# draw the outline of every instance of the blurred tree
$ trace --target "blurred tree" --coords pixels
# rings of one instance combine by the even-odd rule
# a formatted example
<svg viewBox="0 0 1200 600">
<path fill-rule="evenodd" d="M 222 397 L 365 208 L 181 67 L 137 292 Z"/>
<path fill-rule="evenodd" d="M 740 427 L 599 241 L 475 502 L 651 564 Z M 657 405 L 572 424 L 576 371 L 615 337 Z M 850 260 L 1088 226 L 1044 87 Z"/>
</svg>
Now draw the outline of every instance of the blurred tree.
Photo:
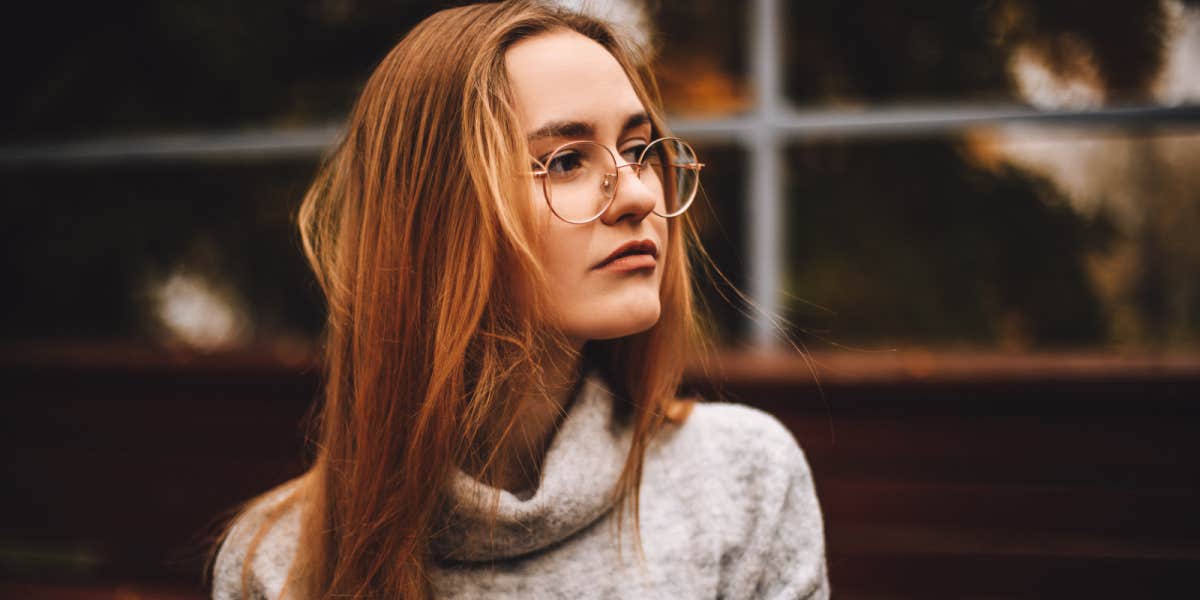
<svg viewBox="0 0 1200 600">
<path fill-rule="evenodd" d="M 1046 3 L 1027 0 L 941 0 L 919 3 L 899 3 L 886 0 L 816 0 L 786 3 L 787 19 L 786 78 L 787 93 L 799 103 L 835 100 L 859 102 L 985 99 L 1016 99 L 1007 71 L 1009 56 L 1015 47 L 1031 43 L 1053 64 L 1068 69 L 1072 64 L 1073 39 L 1081 42 L 1084 50 L 1094 57 L 1108 91 L 1118 96 L 1142 97 L 1161 66 L 1165 21 L 1164 3 L 1158 0 L 1100 3 L 1078 0 Z"/>
<path fill-rule="evenodd" d="M 74 4 L 69 11 L 53 3 L 21 3 L 3 28 L 10 93 L 0 100 L 0 131 L 5 138 L 35 139 L 148 130 L 298 123 L 339 119 L 349 109 L 357 91 L 373 67 L 411 26 L 438 9 L 454 3 L 442 1 L 324 0 L 262 0 L 248 3 L 227 0 L 218 2 L 161 2 L 135 1 Z"/>
<path fill-rule="evenodd" d="M 1108 332 L 1085 268 L 1086 253 L 1110 243 L 1113 234 L 1103 218 L 1087 221 L 1072 209 L 1046 180 L 1007 166 L 993 173 L 971 164 L 956 145 L 941 142 L 801 144 L 791 152 L 788 252 L 793 264 L 789 292 L 799 299 L 832 309 L 834 317 L 800 301 L 792 305 L 791 318 L 804 329 L 831 330 L 834 339 L 863 341 L 960 342 L 1026 348 L 1036 345 L 1079 345 L 1102 341 Z"/>
</svg>

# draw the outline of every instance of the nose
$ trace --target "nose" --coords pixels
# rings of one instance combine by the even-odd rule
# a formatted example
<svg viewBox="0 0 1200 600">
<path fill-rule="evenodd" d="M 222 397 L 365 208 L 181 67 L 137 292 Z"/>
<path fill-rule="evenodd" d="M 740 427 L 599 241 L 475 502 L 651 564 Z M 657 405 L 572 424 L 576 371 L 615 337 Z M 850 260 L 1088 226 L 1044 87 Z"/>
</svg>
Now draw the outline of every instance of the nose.
<svg viewBox="0 0 1200 600">
<path fill-rule="evenodd" d="M 601 216 L 601 220 L 608 225 L 615 225 L 625 220 L 636 223 L 641 221 L 651 212 L 658 202 L 662 192 L 651 187 L 638 176 L 641 166 L 636 163 L 618 165 L 616 172 L 616 191 L 612 202 Z"/>
</svg>

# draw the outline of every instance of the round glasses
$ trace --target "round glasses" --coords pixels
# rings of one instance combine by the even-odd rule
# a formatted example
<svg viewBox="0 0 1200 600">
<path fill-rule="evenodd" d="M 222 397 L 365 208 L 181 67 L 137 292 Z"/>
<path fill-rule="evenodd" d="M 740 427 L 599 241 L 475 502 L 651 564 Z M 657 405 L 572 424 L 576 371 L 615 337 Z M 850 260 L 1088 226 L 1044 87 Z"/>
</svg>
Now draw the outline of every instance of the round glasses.
<svg viewBox="0 0 1200 600">
<path fill-rule="evenodd" d="M 616 195 L 619 167 L 630 167 L 638 177 L 658 198 L 653 209 L 654 214 L 667 218 L 675 217 L 686 211 L 694 199 L 698 189 L 700 171 L 704 165 L 697 160 L 694 150 L 680 138 L 668 137 L 654 140 L 641 149 L 633 148 L 629 151 L 636 154 L 636 162 L 620 164 L 608 147 L 593 141 L 573 141 L 558 147 L 544 161 L 535 159 L 536 168 L 531 174 L 541 179 L 545 197 L 552 212 L 561 219 L 569 223 L 584 224 L 599 218 L 611 205 Z"/>
</svg>

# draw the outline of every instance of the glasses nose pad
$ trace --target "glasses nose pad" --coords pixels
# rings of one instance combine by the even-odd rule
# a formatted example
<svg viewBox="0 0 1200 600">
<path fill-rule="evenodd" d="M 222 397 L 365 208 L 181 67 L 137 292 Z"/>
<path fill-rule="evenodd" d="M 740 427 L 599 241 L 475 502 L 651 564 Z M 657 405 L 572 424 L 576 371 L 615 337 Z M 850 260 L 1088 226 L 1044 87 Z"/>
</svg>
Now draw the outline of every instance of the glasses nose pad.
<svg viewBox="0 0 1200 600">
<path fill-rule="evenodd" d="M 604 173 L 601 183 L 602 192 L 606 198 L 612 198 L 615 191 L 615 183 L 617 175 L 615 172 Z"/>
</svg>

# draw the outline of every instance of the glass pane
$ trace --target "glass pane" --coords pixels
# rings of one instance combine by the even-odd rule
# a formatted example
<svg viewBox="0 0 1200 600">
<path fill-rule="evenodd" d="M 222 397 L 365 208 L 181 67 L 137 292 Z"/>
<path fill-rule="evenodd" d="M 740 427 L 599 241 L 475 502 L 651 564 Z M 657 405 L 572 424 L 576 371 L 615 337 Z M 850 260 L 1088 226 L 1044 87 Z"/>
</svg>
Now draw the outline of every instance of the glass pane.
<svg viewBox="0 0 1200 600">
<path fill-rule="evenodd" d="M 0 181 L 6 212 L 0 230 L 5 267 L 15 292 L 2 295 L 0 334 L 6 340 L 144 339 L 208 349 L 219 349 L 295 337 L 312 338 L 322 325 L 320 295 L 303 259 L 293 217 L 314 166 L 303 163 L 148 165 L 135 167 L 59 168 L 4 174 Z"/>
<path fill-rule="evenodd" d="M 687 214 L 695 223 L 704 249 L 719 272 L 707 276 L 697 262 L 693 262 L 703 301 L 713 318 L 714 333 L 724 342 L 734 342 L 745 330 L 745 320 L 736 303 L 732 303 L 721 296 L 736 300 L 730 289 L 722 281 L 722 274 L 739 289 L 746 289 L 745 241 L 747 234 L 744 228 L 747 221 L 744 193 L 747 168 L 745 152 L 739 146 L 712 144 L 696 144 L 695 149 L 698 157 L 705 165 L 700 178 L 700 192 Z"/>
<path fill-rule="evenodd" d="M 656 74 L 667 110 L 672 115 L 695 117 L 736 113 L 748 109 L 752 101 L 747 78 L 747 20 L 750 3 L 728 2 L 717 0 L 700 0 L 692 2 L 673 0 L 649 4 L 651 8 L 651 25 L 658 30 L 660 47 Z"/>
<path fill-rule="evenodd" d="M 21 30 L 8 54 L 21 57 L 10 62 L 8 93 L 0 95 L 0 118 L 6 138 L 39 140 L 99 134 L 252 125 L 294 125 L 342 118 L 369 73 L 406 30 L 447 3 L 428 0 L 397 2 L 313 2 L 302 5 L 278 0 L 225 4 L 218 8 L 206 3 L 91 3 L 72 6 L 65 16 L 62 7 L 44 3 L 23 3 L 21 18 L 11 20 Z"/>
<path fill-rule="evenodd" d="M 1048 106 L 1062 104 L 1078 107 L 1135 102 L 1176 103 L 1195 93 L 1196 11 L 1179 2 L 1117 2 L 1113 3 L 940 1 L 916 3 L 885 0 L 818 0 L 802 2 L 781 2 L 785 14 L 785 83 L 788 96 L 799 105 L 834 103 L 864 104 L 887 102 L 1027 101 Z M 1065 96 L 1052 90 L 1070 89 Z"/>
<path fill-rule="evenodd" d="M 798 325 L 836 340 L 882 345 L 971 345 L 1016 350 L 1070 347 L 1139 348 L 1196 347 L 1200 339 L 1200 243 L 1194 233 L 1200 228 L 1200 199 L 1194 193 L 1200 183 L 1200 133 L 1142 136 L 1092 130 L 1072 133 L 1052 130 L 1009 129 L 982 131 L 947 141 L 828 141 L 795 144 L 789 151 L 788 292 L 795 297 L 789 312 Z"/>
</svg>

